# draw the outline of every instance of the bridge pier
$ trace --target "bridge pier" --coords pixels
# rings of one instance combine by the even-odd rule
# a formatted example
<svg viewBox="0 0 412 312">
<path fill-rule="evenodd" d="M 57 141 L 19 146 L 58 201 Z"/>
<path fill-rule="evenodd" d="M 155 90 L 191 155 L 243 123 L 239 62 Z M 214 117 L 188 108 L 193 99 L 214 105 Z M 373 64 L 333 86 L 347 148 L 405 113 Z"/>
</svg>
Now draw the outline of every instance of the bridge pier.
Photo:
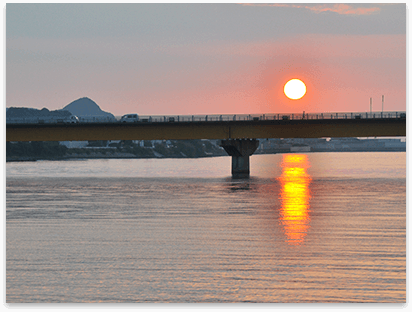
<svg viewBox="0 0 412 312">
<path fill-rule="evenodd" d="M 250 173 L 250 161 L 249 157 L 255 152 L 259 145 L 259 141 L 255 139 L 230 139 L 226 140 L 222 140 L 220 146 L 224 148 L 227 153 L 232 157 L 232 178 L 245 178 L 249 177 Z"/>
</svg>

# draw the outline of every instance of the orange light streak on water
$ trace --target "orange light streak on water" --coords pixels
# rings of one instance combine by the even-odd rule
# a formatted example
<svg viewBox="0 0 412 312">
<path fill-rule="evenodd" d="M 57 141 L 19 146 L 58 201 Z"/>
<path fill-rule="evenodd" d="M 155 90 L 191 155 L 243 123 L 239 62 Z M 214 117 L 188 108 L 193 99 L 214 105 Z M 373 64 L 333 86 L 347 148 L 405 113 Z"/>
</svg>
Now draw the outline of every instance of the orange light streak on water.
<svg viewBox="0 0 412 312">
<path fill-rule="evenodd" d="M 280 221 L 282 225 L 288 244 L 293 245 L 299 245 L 303 243 L 309 229 L 310 217 L 309 213 L 310 205 L 310 194 L 309 185 L 311 181 L 311 177 L 307 172 L 307 168 L 311 166 L 306 155 L 296 154 L 284 154 L 282 164 L 282 174 L 278 179 L 281 184 L 280 198 L 281 202 Z"/>
</svg>

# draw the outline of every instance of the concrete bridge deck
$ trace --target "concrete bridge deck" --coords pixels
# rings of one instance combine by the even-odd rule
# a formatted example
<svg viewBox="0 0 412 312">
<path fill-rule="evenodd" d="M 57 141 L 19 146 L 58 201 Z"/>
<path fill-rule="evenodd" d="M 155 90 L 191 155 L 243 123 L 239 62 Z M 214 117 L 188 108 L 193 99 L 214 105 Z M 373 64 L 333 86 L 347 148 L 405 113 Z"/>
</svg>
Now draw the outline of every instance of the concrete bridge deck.
<svg viewBox="0 0 412 312">
<path fill-rule="evenodd" d="M 359 137 L 382 136 L 406 136 L 406 118 L 391 118 L 349 119 L 310 119 L 288 120 L 241 120 L 231 121 L 163 122 L 113 123 L 47 124 L 6 124 L 6 141 L 73 141 L 96 140 L 161 140 L 172 139 L 179 140 L 202 139 L 215 139 L 278 138 L 308 138 L 331 137 Z"/>
</svg>

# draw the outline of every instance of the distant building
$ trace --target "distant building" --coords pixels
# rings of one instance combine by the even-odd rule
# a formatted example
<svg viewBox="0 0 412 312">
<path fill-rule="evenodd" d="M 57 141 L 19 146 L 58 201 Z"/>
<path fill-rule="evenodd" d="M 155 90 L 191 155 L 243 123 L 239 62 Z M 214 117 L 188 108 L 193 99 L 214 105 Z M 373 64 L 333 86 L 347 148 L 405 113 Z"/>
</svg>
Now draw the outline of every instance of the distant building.
<svg viewBox="0 0 412 312">
<path fill-rule="evenodd" d="M 291 146 L 290 149 L 291 152 L 309 152 L 311 151 L 311 147 L 309 146 L 299 145 L 301 146 Z"/>
<path fill-rule="evenodd" d="M 60 144 L 66 146 L 68 148 L 83 148 L 87 146 L 88 145 L 88 141 L 60 141 Z"/>
</svg>

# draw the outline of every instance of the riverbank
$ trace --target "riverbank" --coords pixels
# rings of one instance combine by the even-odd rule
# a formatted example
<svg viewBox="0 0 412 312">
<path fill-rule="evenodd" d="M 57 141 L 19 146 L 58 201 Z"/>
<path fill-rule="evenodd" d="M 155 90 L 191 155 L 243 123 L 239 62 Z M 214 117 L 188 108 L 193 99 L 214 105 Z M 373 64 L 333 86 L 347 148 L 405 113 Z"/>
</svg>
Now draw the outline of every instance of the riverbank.
<svg viewBox="0 0 412 312">
<path fill-rule="evenodd" d="M 16 156 L 12 157 L 6 157 L 6 162 L 23 162 L 47 160 L 52 161 L 72 160 L 79 159 L 172 159 L 189 158 L 191 159 L 200 158 L 221 157 L 228 156 L 227 154 L 212 155 L 206 155 L 191 157 L 189 157 L 183 154 L 179 155 L 170 156 L 166 156 L 159 154 L 152 156 L 137 156 L 131 153 L 127 153 L 117 152 L 109 155 L 98 152 L 92 152 L 88 154 L 84 153 L 74 154 L 61 157 L 20 157 Z M 320 151 L 310 151 L 300 152 L 304 154 L 317 153 L 343 153 L 370 152 L 406 152 L 406 150 L 372 150 L 352 151 L 354 150 L 346 151 L 329 151 L 324 150 Z M 260 151 L 255 153 L 255 155 L 285 154 L 286 153 L 299 153 L 299 152 L 283 151 L 277 151 L 264 152 Z"/>
<path fill-rule="evenodd" d="M 200 158 L 224 156 L 228 156 L 224 149 L 220 147 L 217 141 L 201 140 L 189 140 L 177 141 L 167 141 L 159 143 L 154 143 L 150 141 L 144 141 L 143 144 L 137 144 L 131 141 L 122 141 L 115 143 L 109 143 L 106 141 L 89 141 L 87 146 L 83 147 L 68 147 L 58 142 L 6 142 L 6 162 L 21 161 L 54 160 L 87 159 L 123 159 L 140 158 L 144 159 L 153 158 Z M 332 140 L 328 142 L 324 140 L 310 141 L 307 139 L 304 144 L 297 144 L 296 142 L 285 140 L 262 140 L 261 144 L 254 154 L 304 153 L 343 152 L 406 152 L 406 144 L 394 143 L 390 141 L 385 143 L 379 142 L 379 140 L 352 140 L 356 143 L 351 142 L 347 143 L 348 140 Z"/>
<path fill-rule="evenodd" d="M 166 159 L 171 159 L 188 158 L 192 159 L 197 158 L 205 158 L 216 157 L 229 156 L 227 155 L 211 155 L 194 157 L 176 156 L 169 156 L 165 157 L 161 155 L 157 157 L 140 157 L 132 154 L 126 153 L 118 153 L 114 155 L 102 155 L 97 153 L 89 155 L 85 154 L 81 154 L 77 156 L 70 156 L 49 158 L 45 157 L 6 157 L 6 162 L 13 162 L 36 161 L 40 161 L 44 160 L 55 161 L 69 160 L 82 159 L 161 159 L 159 158 Z"/>
<path fill-rule="evenodd" d="M 69 148 L 57 142 L 19 142 L 13 143 L 7 142 L 6 147 L 6 161 L 24 161 L 47 160 L 59 160 L 76 159 L 80 158 L 85 159 L 103 159 L 134 158 L 193 158 L 219 156 L 227 155 L 225 151 L 220 147 L 207 141 L 195 140 L 189 140 L 185 141 L 173 141 L 166 143 L 156 144 L 148 146 L 141 146 L 130 141 L 126 141 L 110 144 L 112 146 L 107 146 L 107 142 L 91 141 L 87 147 Z"/>
</svg>

